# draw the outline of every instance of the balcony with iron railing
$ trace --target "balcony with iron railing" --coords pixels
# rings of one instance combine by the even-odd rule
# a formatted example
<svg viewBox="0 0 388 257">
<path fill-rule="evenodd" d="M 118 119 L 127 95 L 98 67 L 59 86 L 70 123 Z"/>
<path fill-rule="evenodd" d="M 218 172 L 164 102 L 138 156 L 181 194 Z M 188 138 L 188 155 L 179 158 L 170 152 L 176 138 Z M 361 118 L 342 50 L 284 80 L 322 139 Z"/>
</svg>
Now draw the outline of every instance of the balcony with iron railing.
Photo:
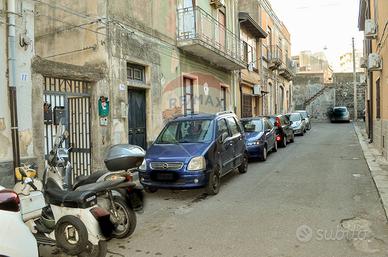
<svg viewBox="0 0 388 257">
<path fill-rule="evenodd" d="M 274 70 L 280 67 L 282 63 L 283 53 L 282 49 L 279 46 L 275 45 L 270 46 L 264 45 L 262 45 L 262 55 L 264 59 L 268 64 L 268 68 L 272 70 Z"/>
<path fill-rule="evenodd" d="M 199 7 L 190 7 L 190 8 L 177 9 L 178 28 L 177 29 L 177 43 L 179 48 L 194 55 L 198 56 L 227 70 L 236 70 L 244 68 L 247 66 L 247 61 L 244 57 L 243 48 L 243 42 L 240 38 L 209 14 Z"/>
<path fill-rule="evenodd" d="M 291 80 L 293 79 L 296 73 L 296 66 L 295 62 L 288 57 L 286 57 L 284 63 L 283 61 L 281 65 L 279 68 L 279 75 L 290 81 Z"/>
</svg>

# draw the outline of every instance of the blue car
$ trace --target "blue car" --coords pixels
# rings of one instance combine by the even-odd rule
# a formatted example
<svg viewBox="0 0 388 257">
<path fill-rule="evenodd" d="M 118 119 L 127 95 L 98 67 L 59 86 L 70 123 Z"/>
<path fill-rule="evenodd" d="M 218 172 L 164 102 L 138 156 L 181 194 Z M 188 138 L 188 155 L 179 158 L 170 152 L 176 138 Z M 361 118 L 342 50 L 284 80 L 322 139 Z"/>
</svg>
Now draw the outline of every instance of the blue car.
<svg viewBox="0 0 388 257">
<path fill-rule="evenodd" d="M 245 133 L 245 138 L 248 155 L 249 159 L 250 158 L 260 159 L 262 161 L 266 161 L 267 155 L 270 151 L 276 152 L 278 148 L 276 137 L 276 128 L 272 124 L 267 117 L 255 117 L 253 118 L 245 118 L 241 120 Z"/>
<path fill-rule="evenodd" d="M 191 189 L 205 187 L 208 194 L 218 194 L 220 186 L 220 178 L 231 171 L 238 169 L 240 173 L 246 173 L 248 168 L 248 159 L 246 150 L 244 133 L 241 124 L 235 115 L 231 112 L 224 112 L 215 114 L 201 114 L 178 117 L 166 124 L 158 137 L 148 150 L 144 161 L 139 169 L 139 175 L 140 181 L 148 192 L 155 192 L 158 188 L 175 189 Z"/>
</svg>

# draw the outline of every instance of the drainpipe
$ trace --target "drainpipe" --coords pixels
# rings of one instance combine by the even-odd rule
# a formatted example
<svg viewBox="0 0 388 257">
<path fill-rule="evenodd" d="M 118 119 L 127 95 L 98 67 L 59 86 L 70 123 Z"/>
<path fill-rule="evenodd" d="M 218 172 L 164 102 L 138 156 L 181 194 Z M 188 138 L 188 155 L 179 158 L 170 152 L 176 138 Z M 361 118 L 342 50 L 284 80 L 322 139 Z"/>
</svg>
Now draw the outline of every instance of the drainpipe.
<svg viewBox="0 0 388 257">
<path fill-rule="evenodd" d="M 12 138 L 13 158 L 13 165 L 14 169 L 20 166 L 20 155 L 19 142 L 18 127 L 17 106 L 16 83 L 16 19 L 16 0 L 8 0 L 7 3 L 8 29 L 8 80 L 9 96 L 9 100 L 11 120 L 11 134 Z M 16 183 L 16 177 L 14 177 L 15 181 Z"/>
</svg>

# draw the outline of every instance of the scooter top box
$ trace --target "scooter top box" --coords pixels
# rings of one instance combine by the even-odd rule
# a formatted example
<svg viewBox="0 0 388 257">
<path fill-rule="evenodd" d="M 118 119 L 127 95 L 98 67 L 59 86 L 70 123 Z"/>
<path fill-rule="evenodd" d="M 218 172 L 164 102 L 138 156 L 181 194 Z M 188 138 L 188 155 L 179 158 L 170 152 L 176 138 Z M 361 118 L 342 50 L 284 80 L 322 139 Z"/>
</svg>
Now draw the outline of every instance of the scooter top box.
<svg viewBox="0 0 388 257">
<path fill-rule="evenodd" d="M 124 144 L 115 145 L 110 147 L 107 152 L 106 157 L 104 161 L 106 166 L 109 171 L 116 171 L 133 169 L 139 167 L 143 161 L 146 153 L 141 147 L 134 145 Z"/>
</svg>

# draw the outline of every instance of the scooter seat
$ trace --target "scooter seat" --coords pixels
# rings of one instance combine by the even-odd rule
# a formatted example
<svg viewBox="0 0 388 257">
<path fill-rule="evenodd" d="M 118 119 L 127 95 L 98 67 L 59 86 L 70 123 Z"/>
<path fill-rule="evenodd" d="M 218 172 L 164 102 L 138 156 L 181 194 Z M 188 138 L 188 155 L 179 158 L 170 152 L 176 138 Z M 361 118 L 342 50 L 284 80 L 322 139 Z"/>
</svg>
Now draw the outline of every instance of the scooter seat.
<svg viewBox="0 0 388 257">
<path fill-rule="evenodd" d="M 44 193 L 47 202 L 54 205 L 72 208 L 87 208 L 91 206 L 96 204 L 97 201 L 96 196 L 96 192 L 92 190 L 84 191 L 69 191 L 63 190 L 50 178 L 49 178 L 46 185 Z"/>
<path fill-rule="evenodd" d="M 80 186 L 88 184 L 95 183 L 100 177 L 109 172 L 110 171 L 102 170 L 101 171 L 97 171 L 90 174 L 92 175 L 86 176 L 82 176 L 84 175 L 78 176 L 75 180 L 75 182 L 73 186 L 74 189 Z"/>
<path fill-rule="evenodd" d="M 74 190 L 77 191 L 86 191 L 103 192 L 120 188 L 126 188 L 131 186 L 133 182 L 125 182 L 125 178 L 119 178 L 114 180 L 110 180 L 84 185 L 79 187 Z"/>
</svg>

